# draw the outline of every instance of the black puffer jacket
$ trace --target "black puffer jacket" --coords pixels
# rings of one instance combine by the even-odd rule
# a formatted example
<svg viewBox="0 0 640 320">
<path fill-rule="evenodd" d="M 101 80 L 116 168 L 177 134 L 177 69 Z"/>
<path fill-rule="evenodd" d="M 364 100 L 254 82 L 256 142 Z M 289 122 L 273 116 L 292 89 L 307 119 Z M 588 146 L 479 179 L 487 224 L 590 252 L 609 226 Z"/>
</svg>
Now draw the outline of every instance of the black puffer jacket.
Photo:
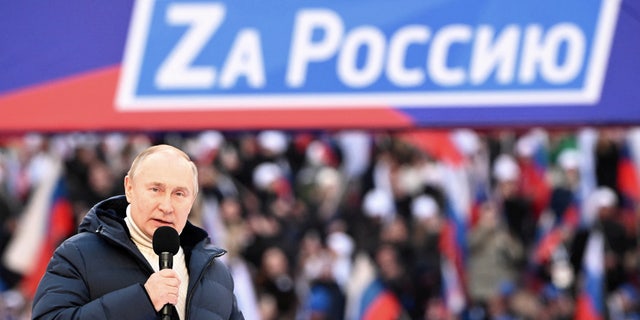
<svg viewBox="0 0 640 320">
<path fill-rule="evenodd" d="M 32 319 L 128 319 L 135 320 L 159 318 L 143 286 L 147 279 L 153 272 L 152 268 L 131 240 L 124 220 L 127 203 L 125 196 L 118 196 L 102 201 L 90 210 L 80 225 L 78 234 L 68 239 L 57 248 L 44 276 L 39 285 L 33 304 Z M 226 266 L 217 258 L 226 252 L 211 245 L 205 231 L 187 222 L 180 238 L 190 276 L 186 307 L 186 319 L 244 319 L 238 308 L 233 291 L 233 281 Z"/>
</svg>

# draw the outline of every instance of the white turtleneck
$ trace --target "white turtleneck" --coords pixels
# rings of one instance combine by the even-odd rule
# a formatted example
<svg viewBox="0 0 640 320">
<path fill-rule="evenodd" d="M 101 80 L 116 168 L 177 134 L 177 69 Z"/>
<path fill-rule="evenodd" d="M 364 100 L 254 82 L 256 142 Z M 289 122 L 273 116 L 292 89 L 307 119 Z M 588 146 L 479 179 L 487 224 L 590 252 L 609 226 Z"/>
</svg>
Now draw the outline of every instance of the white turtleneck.
<svg viewBox="0 0 640 320">
<path fill-rule="evenodd" d="M 126 214 L 125 221 L 130 233 L 132 240 L 143 255 L 156 272 L 159 271 L 159 256 L 154 252 L 151 238 L 142 232 L 142 230 L 136 225 L 131 217 L 130 206 L 126 207 Z M 185 319 L 185 308 L 189 277 L 185 261 L 185 256 L 182 247 L 180 247 L 178 252 L 173 258 L 173 268 L 178 274 L 181 281 L 178 298 L 178 302 L 175 306 L 180 319 Z"/>
</svg>

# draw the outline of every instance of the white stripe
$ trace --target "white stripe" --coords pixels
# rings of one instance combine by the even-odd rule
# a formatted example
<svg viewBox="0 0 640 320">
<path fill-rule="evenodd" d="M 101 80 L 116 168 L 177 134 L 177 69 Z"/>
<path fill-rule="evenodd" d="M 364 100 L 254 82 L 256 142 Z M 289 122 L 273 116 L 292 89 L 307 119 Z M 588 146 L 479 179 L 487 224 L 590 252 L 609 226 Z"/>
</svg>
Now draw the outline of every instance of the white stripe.
<svg viewBox="0 0 640 320">
<path fill-rule="evenodd" d="M 49 221 L 48 217 L 51 207 L 52 196 L 62 171 L 62 166 L 60 161 L 51 157 L 46 157 L 42 163 L 47 167 L 42 169 L 43 175 L 40 181 L 22 213 L 15 232 L 6 249 L 3 259 L 5 266 L 12 271 L 22 274 L 29 274 L 35 268 L 46 234 L 47 224 Z"/>
</svg>

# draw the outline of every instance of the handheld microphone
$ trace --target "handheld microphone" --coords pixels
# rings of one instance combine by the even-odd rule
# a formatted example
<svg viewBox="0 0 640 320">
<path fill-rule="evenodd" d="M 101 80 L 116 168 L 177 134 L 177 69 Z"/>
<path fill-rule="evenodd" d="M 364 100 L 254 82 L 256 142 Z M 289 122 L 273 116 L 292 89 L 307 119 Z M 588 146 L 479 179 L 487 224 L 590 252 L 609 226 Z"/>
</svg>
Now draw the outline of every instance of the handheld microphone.
<svg viewBox="0 0 640 320">
<path fill-rule="evenodd" d="M 178 252 L 180 244 L 179 236 L 177 232 L 174 228 L 167 226 L 162 226 L 157 228 L 153 235 L 152 243 L 154 252 L 159 256 L 159 270 L 167 269 L 171 269 L 173 265 L 173 256 Z M 167 320 L 171 319 L 172 305 L 167 303 L 163 307 L 161 310 L 162 319 Z"/>
</svg>

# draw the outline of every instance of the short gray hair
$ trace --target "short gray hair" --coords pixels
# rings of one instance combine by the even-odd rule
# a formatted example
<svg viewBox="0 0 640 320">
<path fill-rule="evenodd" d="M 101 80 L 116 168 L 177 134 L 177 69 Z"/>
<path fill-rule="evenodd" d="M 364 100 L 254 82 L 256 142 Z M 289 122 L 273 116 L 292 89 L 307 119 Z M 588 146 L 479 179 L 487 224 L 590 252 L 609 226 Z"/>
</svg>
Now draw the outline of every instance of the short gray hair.
<svg viewBox="0 0 640 320">
<path fill-rule="evenodd" d="M 198 172 L 197 167 L 193 161 L 190 158 L 188 154 L 176 147 L 170 145 L 164 144 L 158 144 L 150 147 L 139 153 L 133 161 L 130 168 L 127 173 L 130 179 L 133 179 L 135 176 L 141 163 L 149 156 L 155 154 L 165 152 L 173 153 L 187 160 L 193 172 L 194 176 L 194 190 L 196 195 L 198 192 Z"/>
</svg>

